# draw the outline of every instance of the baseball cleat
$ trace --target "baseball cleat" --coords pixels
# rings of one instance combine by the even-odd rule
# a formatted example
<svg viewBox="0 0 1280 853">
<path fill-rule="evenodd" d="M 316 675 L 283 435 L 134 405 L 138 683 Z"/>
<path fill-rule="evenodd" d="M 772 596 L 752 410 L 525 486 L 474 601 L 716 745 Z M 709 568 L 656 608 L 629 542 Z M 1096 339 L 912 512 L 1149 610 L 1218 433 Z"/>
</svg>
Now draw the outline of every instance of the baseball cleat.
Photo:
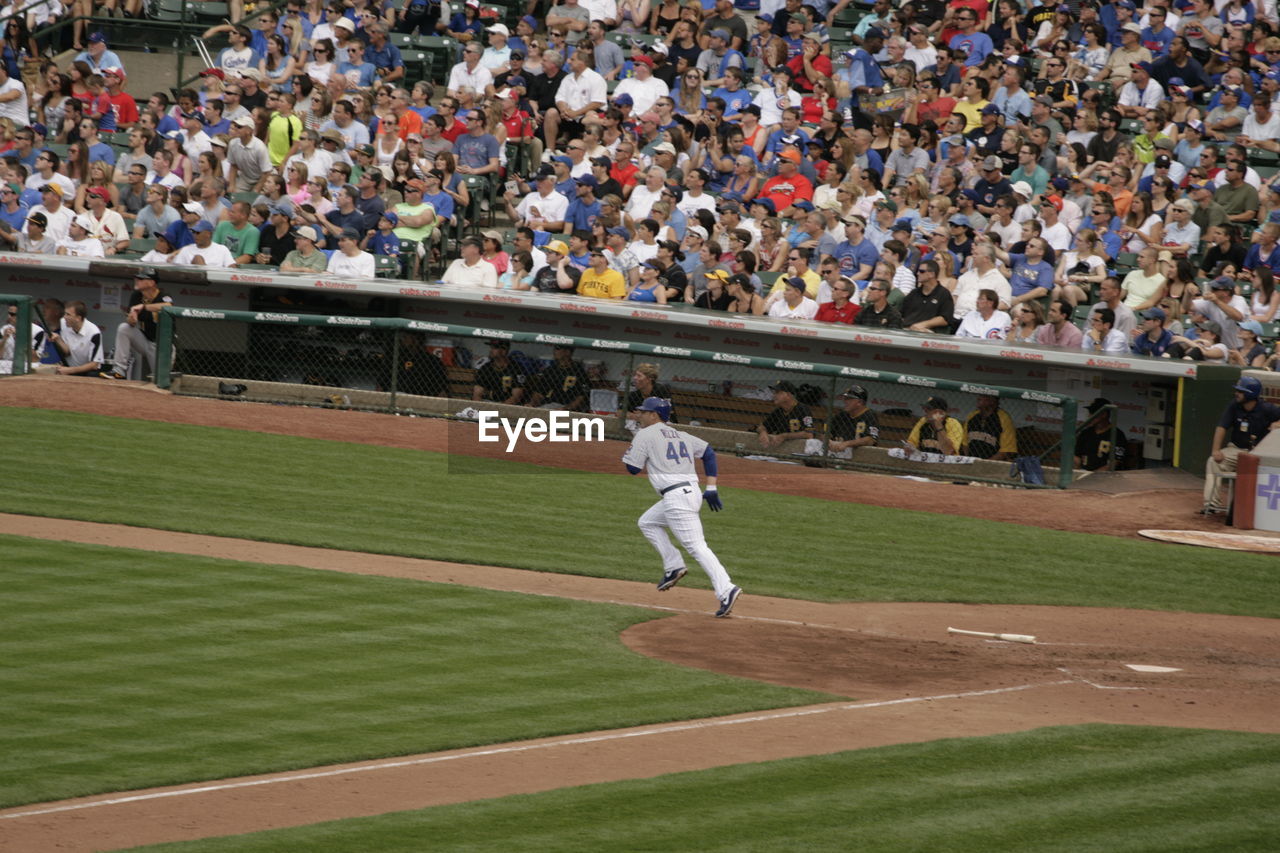
<svg viewBox="0 0 1280 853">
<path fill-rule="evenodd" d="M 720 608 L 715 612 L 715 617 L 720 618 L 728 617 L 742 591 L 739 586 L 733 586 L 728 593 L 726 597 L 722 602 Z"/>
<path fill-rule="evenodd" d="M 664 572 L 662 579 L 657 586 L 658 591 L 665 591 L 675 586 L 679 581 L 683 577 L 687 574 L 687 567 L 680 568 Z"/>
</svg>

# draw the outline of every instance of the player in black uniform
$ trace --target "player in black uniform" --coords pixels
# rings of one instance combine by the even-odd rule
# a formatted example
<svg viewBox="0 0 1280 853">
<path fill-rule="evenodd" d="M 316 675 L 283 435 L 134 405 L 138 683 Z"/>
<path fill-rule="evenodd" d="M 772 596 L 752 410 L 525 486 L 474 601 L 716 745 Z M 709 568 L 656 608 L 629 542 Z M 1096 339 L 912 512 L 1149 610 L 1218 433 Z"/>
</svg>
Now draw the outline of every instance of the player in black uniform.
<svg viewBox="0 0 1280 853">
<path fill-rule="evenodd" d="M 833 416 L 828 426 L 828 450 L 832 453 L 841 453 L 855 447 L 866 446 L 874 446 L 878 441 L 879 436 L 878 415 L 867 407 L 868 392 L 864 386 L 854 384 L 838 396 L 844 401 L 844 409 Z"/>
<path fill-rule="evenodd" d="M 977 458 L 1000 461 L 1013 459 L 1017 454 L 1016 429 L 1010 416 L 999 405 L 999 398 L 991 395 L 977 395 L 977 408 L 966 418 L 966 453 Z"/>
<path fill-rule="evenodd" d="M 769 388 L 773 393 L 773 400 L 776 406 L 757 428 L 757 432 L 761 446 L 766 448 L 779 446 L 785 441 L 795 439 L 809 439 L 814 437 L 812 413 L 807 406 L 798 402 L 796 398 L 797 388 L 793 383 L 783 380 Z"/>
<path fill-rule="evenodd" d="M 1109 405 L 1110 401 L 1104 398 L 1096 398 L 1087 407 L 1090 416 L 1077 432 L 1074 460 L 1075 467 L 1091 471 L 1105 470 L 1115 470 L 1123 460 L 1125 443 L 1117 434 L 1118 430 L 1111 422 Z"/>
<path fill-rule="evenodd" d="M 117 328 L 112 371 L 100 373 L 103 378 L 114 379 L 124 379 L 127 375 L 133 359 L 140 355 L 145 358 L 152 371 L 156 370 L 158 325 L 157 316 L 164 306 L 173 304 L 172 298 L 158 286 L 155 267 L 143 266 L 134 275 L 134 287 L 124 321 Z"/>
<path fill-rule="evenodd" d="M 553 352 L 554 362 L 538 374 L 530 405 L 538 406 L 546 402 L 553 402 L 575 411 L 584 411 L 587 403 L 590 389 L 590 380 L 583 365 L 573 359 L 574 347 L 566 345 L 555 345 Z"/>
<path fill-rule="evenodd" d="M 448 396 L 448 381 L 446 368 L 440 358 L 425 348 L 421 334 L 405 331 L 400 333 L 399 359 L 395 366 L 397 392 L 406 394 L 441 397 Z"/>
<path fill-rule="evenodd" d="M 477 402 L 486 401 L 515 405 L 520 404 L 525 394 L 526 377 L 520 367 L 509 359 L 510 341 L 495 339 L 488 342 L 490 348 L 489 361 L 476 371 L 472 399 Z"/>
</svg>

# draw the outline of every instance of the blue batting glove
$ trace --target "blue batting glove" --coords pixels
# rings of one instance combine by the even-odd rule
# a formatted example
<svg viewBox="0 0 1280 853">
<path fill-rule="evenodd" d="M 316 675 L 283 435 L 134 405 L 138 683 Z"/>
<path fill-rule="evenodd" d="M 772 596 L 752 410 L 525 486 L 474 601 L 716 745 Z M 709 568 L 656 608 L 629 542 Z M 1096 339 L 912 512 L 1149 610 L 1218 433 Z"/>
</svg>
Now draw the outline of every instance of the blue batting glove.
<svg viewBox="0 0 1280 853">
<path fill-rule="evenodd" d="M 703 492 L 703 498 L 707 503 L 709 507 L 712 511 L 717 512 L 723 509 L 723 504 L 715 488 Z"/>
</svg>

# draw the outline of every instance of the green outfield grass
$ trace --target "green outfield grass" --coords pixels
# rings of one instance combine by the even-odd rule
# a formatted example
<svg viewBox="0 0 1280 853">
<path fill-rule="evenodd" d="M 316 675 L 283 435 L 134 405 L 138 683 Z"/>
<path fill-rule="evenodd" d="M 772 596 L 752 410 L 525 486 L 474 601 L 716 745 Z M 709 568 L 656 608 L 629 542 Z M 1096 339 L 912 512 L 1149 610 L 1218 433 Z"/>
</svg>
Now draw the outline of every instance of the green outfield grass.
<svg viewBox="0 0 1280 853">
<path fill-rule="evenodd" d="M 0 806 L 95 793 L 831 700 L 826 694 L 776 687 L 652 660 L 626 650 L 617 636 L 628 626 L 655 616 L 650 610 L 397 580 L 0 536 Z"/>
<path fill-rule="evenodd" d="M 1273 796 L 1280 785 L 1280 737 L 1194 730 L 1085 726 L 1044 729 L 1002 736 L 905 745 L 627 781 L 188 843 L 140 848 L 152 853 L 324 851 L 518 850 L 737 851 L 891 851 L 1119 853 L 1191 851 L 1274 852 L 1280 824 Z"/>
<path fill-rule="evenodd" d="M 646 581 L 659 575 L 657 557 L 635 527 L 635 519 L 653 500 L 653 492 L 641 478 L 544 469 L 495 460 L 451 460 L 444 454 L 40 410 L 0 409 L 0 429 L 12 459 L 43 463 L 68 475 L 12 477 L 0 491 L 0 510 L 365 551 Z M 1280 616 L 1273 557 L 1040 529 L 1019 525 L 734 489 L 731 481 L 722 484 L 727 512 L 703 515 L 709 542 L 747 592 L 817 600 L 887 600 L 1084 605 Z M 706 578 L 695 569 L 685 582 L 706 587 Z"/>
</svg>

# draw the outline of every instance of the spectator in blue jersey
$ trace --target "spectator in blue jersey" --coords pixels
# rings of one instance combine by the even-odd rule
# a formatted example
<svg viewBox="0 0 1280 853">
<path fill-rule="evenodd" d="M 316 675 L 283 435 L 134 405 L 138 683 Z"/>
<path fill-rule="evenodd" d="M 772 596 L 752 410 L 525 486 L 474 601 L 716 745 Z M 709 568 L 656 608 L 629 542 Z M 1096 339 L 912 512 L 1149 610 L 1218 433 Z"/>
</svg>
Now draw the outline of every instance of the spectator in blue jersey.
<svg viewBox="0 0 1280 853">
<path fill-rule="evenodd" d="M 864 281 L 869 279 L 879 256 L 879 251 L 874 243 L 865 237 L 866 222 L 862 217 L 854 215 L 845 226 L 845 240 L 834 247 L 832 255 L 840 266 L 840 274 L 855 281 Z"/>
<path fill-rule="evenodd" d="M 1165 311 L 1157 306 L 1142 311 L 1140 315 L 1140 324 L 1131 343 L 1130 348 L 1133 354 L 1159 357 L 1163 355 L 1173 341 L 1173 335 L 1164 327 L 1168 317 Z"/>
<path fill-rule="evenodd" d="M 592 174 L 586 174 L 575 179 L 576 195 L 570 202 L 565 217 L 564 233 L 569 234 L 582 231 L 590 231 L 601 210 L 601 203 L 594 195 L 599 182 Z"/>
<path fill-rule="evenodd" d="M 405 67 L 401 53 L 398 47 L 388 41 L 388 29 L 385 24 L 379 22 L 366 27 L 365 32 L 368 37 L 368 44 L 365 50 L 366 59 L 376 68 L 375 73 L 382 83 L 391 83 L 403 79 L 405 75 Z"/>
<path fill-rule="evenodd" d="M 1010 306 L 1027 301 L 1039 299 L 1049 294 L 1053 288 L 1054 269 L 1045 259 L 1048 245 L 1043 238 L 1035 237 L 1027 241 L 1025 254 L 1011 253 L 992 245 L 996 257 L 1010 269 L 1009 281 L 1012 295 Z M 977 240 L 989 243 L 985 235 L 979 235 Z"/>
<path fill-rule="evenodd" d="M 724 113 L 723 117 L 724 121 L 736 122 L 740 120 L 740 111 L 751 103 L 753 97 L 751 93 L 743 88 L 745 73 L 743 69 L 736 67 L 730 67 L 726 71 L 723 79 L 712 95 L 713 98 L 720 98 L 724 103 Z"/>
<path fill-rule="evenodd" d="M 782 110 L 780 127 L 769 135 L 766 142 L 763 159 L 764 164 L 773 163 L 780 152 L 786 148 L 791 147 L 801 150 L 805 148 L 809 138 L 807 133 L 801 129 L 801 112 L 798 108 L 789 107 Z"/>
<path fill-rule="evenodd" d="M 963 64 L 969 67 L 980 65 L 994 49 L 993 43 L 987 34 L 978 30 L 978 14 L 970 8 L 961 8 L 955 14 L 954 21 L 960 32 L 952 37 L 948 46 L 954 50 L 964 50 L 966 54 Z"/>
</svg>

